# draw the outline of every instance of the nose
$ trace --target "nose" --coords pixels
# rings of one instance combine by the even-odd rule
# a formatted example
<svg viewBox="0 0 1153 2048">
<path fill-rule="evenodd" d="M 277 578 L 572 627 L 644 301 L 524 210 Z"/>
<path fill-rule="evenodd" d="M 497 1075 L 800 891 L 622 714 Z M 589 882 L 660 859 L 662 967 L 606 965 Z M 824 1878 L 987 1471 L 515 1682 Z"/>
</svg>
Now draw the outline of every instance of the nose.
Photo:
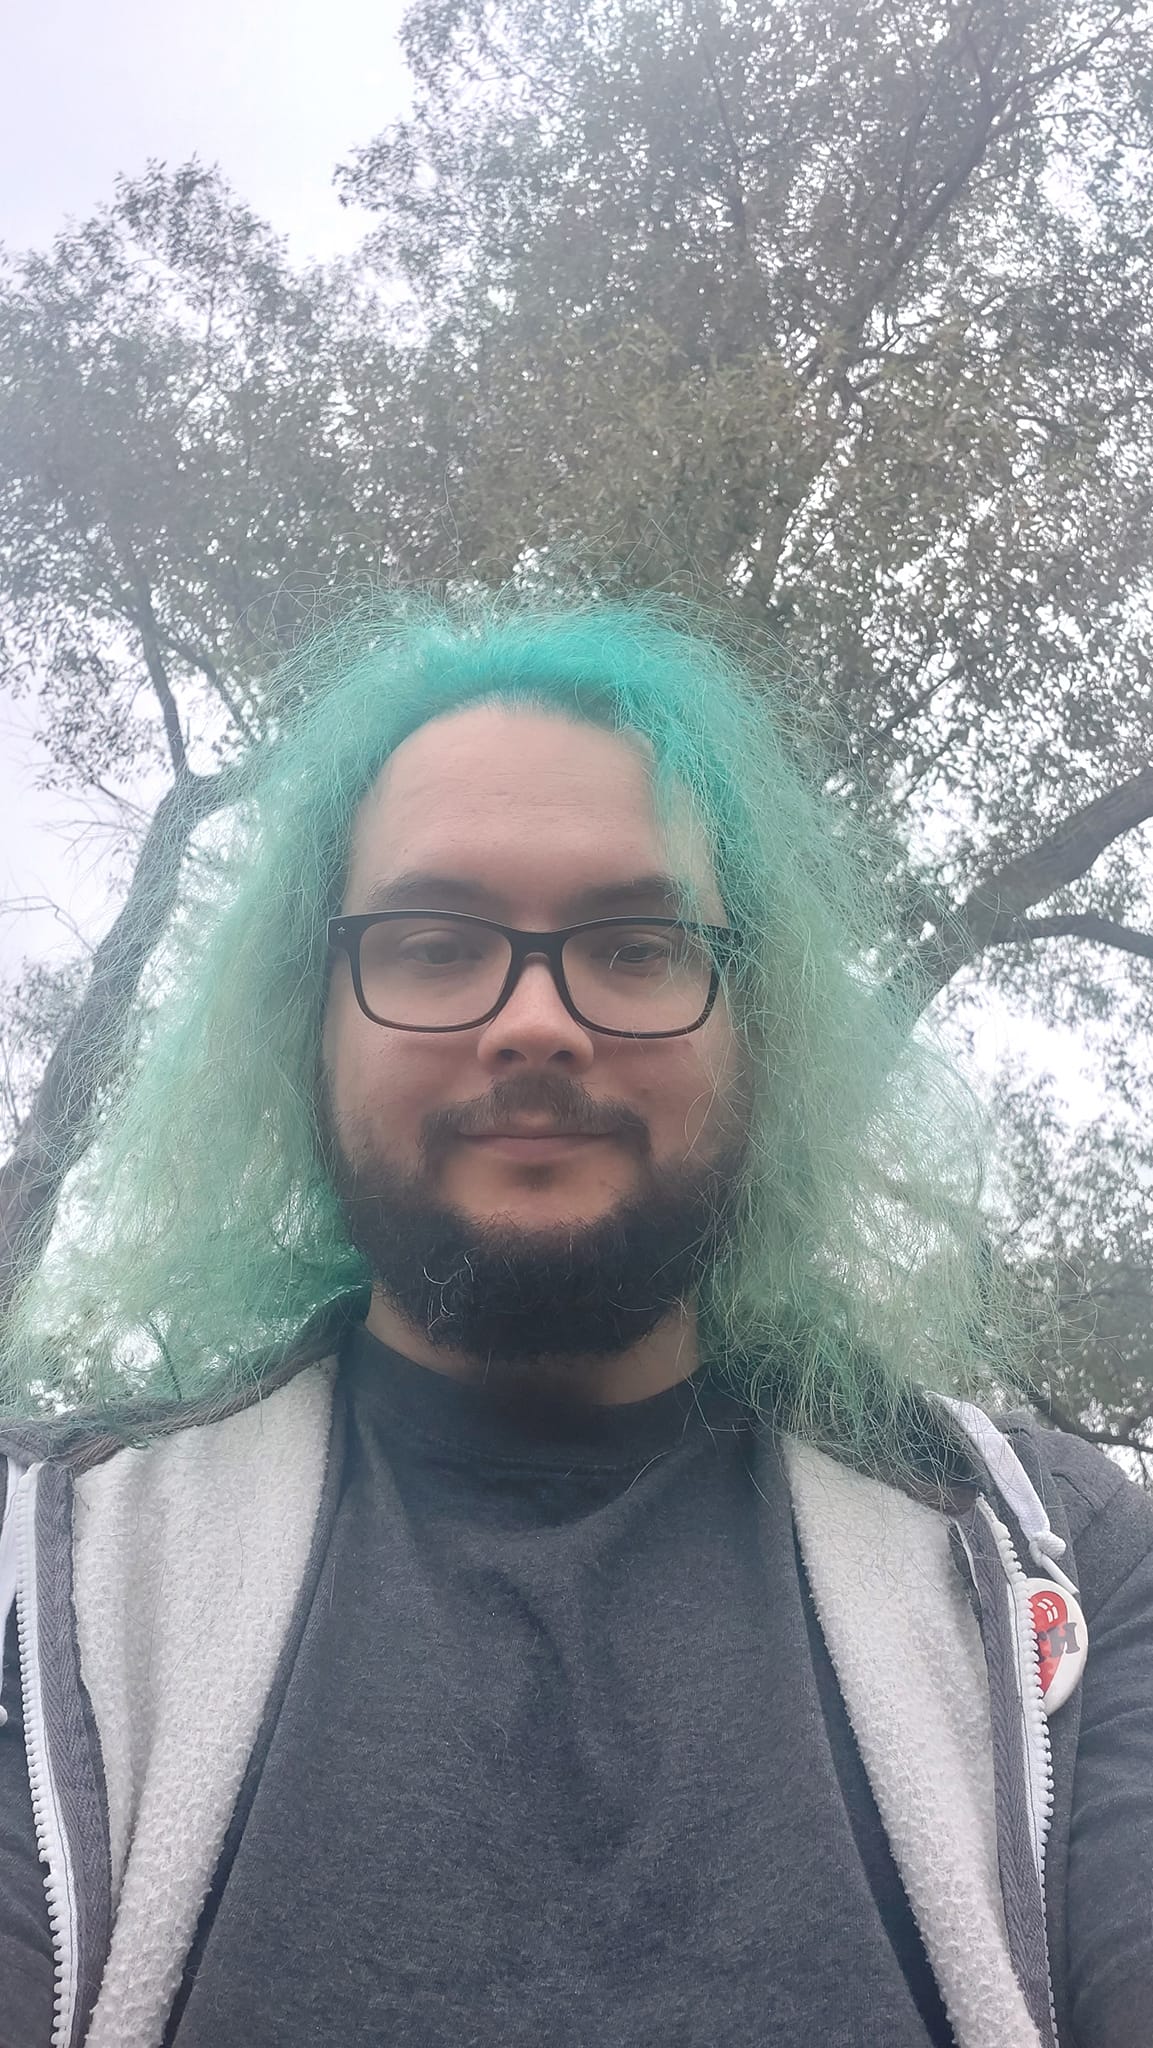
<svg viewBox="0 0 1153 2048">
<path fill-rule="evenodd" d="M 485 1065 L 495 1070 L 519 1064 L 541 1067 L 556 1063 L 573 1072 L 584 1071 L 595 1057 L 592 1035 L 566 1010 L 546 960 L 530 956 L 525 962 L 518 981 L 502 1010 L 482 1031 L 477 1054 Z"/>
</svg>

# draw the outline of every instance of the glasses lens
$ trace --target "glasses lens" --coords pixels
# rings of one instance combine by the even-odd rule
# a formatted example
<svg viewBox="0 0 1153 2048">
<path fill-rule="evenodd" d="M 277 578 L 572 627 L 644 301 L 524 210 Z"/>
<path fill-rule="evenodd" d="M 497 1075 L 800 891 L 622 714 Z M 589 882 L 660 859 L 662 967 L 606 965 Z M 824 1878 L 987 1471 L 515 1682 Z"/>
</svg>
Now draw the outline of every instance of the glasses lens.
<svg viewBox="0 0 1153 2048">
<path fill-rule="evenodd" d="M 697 1023 L 708 1002 L 714 969 L 713 959 L 704 941 L 683 928 L 616 924 L 577 933 L 565 943 L 563 957 L 565 974 L 574 1005 L 591 1025 L 622 1032 L 677 1032 Z"/>
<path fill-rule="evenodd" d="M 507 940 L 496 932 L 447 919 L 418 915 L 411 918 L 391 919 L 368 928 L 362 935 L 360 950 L 361 979 L 367 1006 L 378 1021 L 427 1029 L 463 1025 L 484 1016 L 498 999 L 510 966 L 511 950 Z"/>
</svg>

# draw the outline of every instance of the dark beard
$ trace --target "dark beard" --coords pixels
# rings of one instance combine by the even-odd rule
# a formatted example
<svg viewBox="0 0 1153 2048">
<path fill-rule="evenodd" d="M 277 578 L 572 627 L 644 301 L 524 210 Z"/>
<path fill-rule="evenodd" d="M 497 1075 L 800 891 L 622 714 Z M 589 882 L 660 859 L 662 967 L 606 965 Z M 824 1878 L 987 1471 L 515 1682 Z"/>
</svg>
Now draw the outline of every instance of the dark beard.
<svg viewBox="0 0 1153 2048">
<path fill-rule="evenodd" d="M 595 1222 L 534 1231 L 478 1222 L 429 1196 L 426 1171 L 403 1173 L 381 1161 L 351 1161 L 327 1118 L 326 1163 L 352 1244 L 367 1261 L 375 1284 L 405 1320 L 438 1348 L 514 1369 L 531 1364 L 601 1359 L 622 1353 L 653 1332 L 675 1309 L 695 1296 L 727 1230 L 744 1148 L 734 1140 L 719 1147 L 714 1159 L 658 1169 L 639 1143 L 645 1177 L 641 1189 Z M 423 1150 L 430 1160 L 448 1137 L 433 1122 Z"/>
</svg>

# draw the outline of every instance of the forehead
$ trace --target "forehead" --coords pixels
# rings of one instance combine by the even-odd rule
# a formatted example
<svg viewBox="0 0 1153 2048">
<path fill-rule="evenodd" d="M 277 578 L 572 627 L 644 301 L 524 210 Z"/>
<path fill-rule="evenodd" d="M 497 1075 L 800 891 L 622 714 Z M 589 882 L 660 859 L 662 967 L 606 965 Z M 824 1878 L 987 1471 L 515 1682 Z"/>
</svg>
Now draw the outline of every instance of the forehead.
<svg viewBox="0 0 1153 2048">
<path fill-rule="evenodd" d="M 691 817 L 687 800 L 664 805 L 659 815 L 652 785 L 650 751 L 643 740 L 533 707 L 487 703 L 470 707 L 423 726 L 397 749 L 357 811 L 351 842 L 346 897 L 380 887 L 404 872 L 427 872 L 472 881 L 495 898 L 607 886 L 663 869 L 679 880 L 715 894 L 712 863 L 704 835 Z"/>
</svg>

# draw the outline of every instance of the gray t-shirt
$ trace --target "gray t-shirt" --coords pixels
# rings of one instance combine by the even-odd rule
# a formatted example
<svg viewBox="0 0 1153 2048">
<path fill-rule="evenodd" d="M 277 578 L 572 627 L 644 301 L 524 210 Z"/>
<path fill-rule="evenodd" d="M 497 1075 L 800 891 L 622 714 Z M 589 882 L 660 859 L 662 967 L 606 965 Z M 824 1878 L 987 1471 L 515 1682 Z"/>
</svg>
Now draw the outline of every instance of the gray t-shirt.
<svg viewBox="0 0 1153 2048">
<path fill-rule="evenodd" d="M 917 2048 L 952 2038 L 923 2017 L 881 1918 L 841 1792 L 816 1687 L 783 1473 L 760 1501 L 751 1482 L 749 1424 L 726 1396 L 690 1383 L 638 1404 L 562 1416 L 502 1413 L 489 1396 L 395 1356 L 361 1332 L 346 1358 L 349 1424 L 340 1506 L 303 1640 L 235 1852 L 206 1915 L 187 1990 L 169 2035 L 174 2048 L 357 2048 L 392 2040 L 417 2048 L 632 2048 L 762 2048 L 770 2040 Z"/>
</svg>

